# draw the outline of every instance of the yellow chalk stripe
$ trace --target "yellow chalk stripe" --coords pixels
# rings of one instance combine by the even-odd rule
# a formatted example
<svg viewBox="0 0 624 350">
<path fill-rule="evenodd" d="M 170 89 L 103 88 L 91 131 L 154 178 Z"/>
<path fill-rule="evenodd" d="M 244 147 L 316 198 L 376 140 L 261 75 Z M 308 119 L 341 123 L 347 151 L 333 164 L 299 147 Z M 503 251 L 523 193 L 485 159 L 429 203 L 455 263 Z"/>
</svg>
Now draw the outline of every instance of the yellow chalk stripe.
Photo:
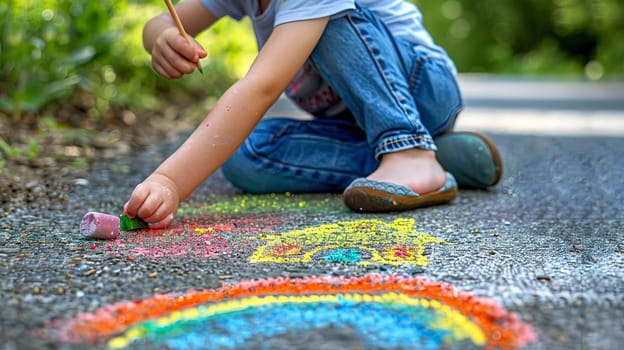
<svg viewBox="0 0 624 350">
<path fill-rule="evenodd" d="M 128 346 L 132 340 L 130 339 L 125 335 L 124 336 L 111 339 L 108 343 L 108 347 L 111 349 L 120 349 L 124 348 Z"/>
<path fill-rule="evenodd" d="M 436 316 L 429 326 L 433 329 L 447 330 L 451 332 L 445 338 L 445 342 L 450 343 L 455 340 L 469 339 L 477 345 L 485 345 L 487 339 L 481 329 L 460 312 L 438 301 L 418 298 L 412 298 L 406 295 L 393 292 L 377 295 L 346 294 L 332 295 L 307 295 L 291 296 L 285 295 L 260 297 L 256 296 L 213 304 L 204 305 L 197 308 L 181 311 L 174 311 L 170 315 L 155 320 L 156 324 L 163 327 L 171 325 L 177 322 L 228 314 L 252 308 L 258 308 L 275 304 L 282 304 L 339 303 L 344 301 L 373 303 L 397 306 L 421 307 L 434 310 Z M 145 336 L 145 329 L 139 324 L 126 331 L 124 335 L 109 340 L 108 346 L 113 349 L 119 349 Z"/>
</svg>

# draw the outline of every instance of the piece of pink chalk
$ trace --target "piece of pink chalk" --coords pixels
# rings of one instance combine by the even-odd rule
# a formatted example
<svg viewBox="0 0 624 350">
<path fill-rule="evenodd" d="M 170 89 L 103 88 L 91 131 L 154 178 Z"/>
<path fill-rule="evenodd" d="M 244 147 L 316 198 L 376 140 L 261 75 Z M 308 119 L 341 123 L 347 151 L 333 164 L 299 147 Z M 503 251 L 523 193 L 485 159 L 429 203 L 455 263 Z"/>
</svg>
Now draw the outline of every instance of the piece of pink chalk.
<svg viewBox="0 0 624 350">
<path fill-rule="evenodd" d="M 95 212 L 89 212 L 84 215 L 80 224 L 80 232 L 84 237 L 100 239 L 114 239 L 118 237 L 120 233 L 119 229 L 120 227 L 120 221 L 119 217 L 111 215 Z"/>
</svg>

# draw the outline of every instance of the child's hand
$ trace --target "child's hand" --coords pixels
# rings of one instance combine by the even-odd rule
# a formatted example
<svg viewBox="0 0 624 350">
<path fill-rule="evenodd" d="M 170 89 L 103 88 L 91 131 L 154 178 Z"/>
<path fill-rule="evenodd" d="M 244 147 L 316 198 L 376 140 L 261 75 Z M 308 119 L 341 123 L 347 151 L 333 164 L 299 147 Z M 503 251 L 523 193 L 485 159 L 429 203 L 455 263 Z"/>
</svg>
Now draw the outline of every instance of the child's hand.
<svg viewBox="0 0 624 350">
<path fill-rule="evenodd" d="M 199 60 L 207 56 L 206 51 L 195 41 L 191 37 L 194 47 L 190 45 L 174 26 L 162 31 L 156 40 L 152 49 L 152 67 L 162 76 L 169 79 L 177 79 L 184 75 L 193 73 L 197 66 Z"/>
<path fill-rule="evenodd" d="M 158 174 L 153 174 L 142 183 L 136 186 L 129 200 L 124 206 L 124 213 L 132 218 L 139 217 L 146 221 L 151 228 L 164 228 L 170 226 L 173 220 L 179 204 L 180 198 L 175 184 L 168 177 Z"/>
</svg>

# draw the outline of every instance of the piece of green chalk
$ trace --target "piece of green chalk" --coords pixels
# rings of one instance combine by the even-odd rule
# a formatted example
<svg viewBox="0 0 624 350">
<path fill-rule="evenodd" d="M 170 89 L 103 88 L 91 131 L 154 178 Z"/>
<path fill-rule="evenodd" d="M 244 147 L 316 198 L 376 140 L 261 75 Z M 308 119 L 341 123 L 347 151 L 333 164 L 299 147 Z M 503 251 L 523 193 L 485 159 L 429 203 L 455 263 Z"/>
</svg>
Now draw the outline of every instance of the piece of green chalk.
<svg viewBox="0 0 624 350">
<path fill-rule="evenodd" d="M 132 218 L 126 215 L 121 215 L 120 218 L 120 232 L 146 228 L 149 228 L 148 224 L 145 221 L 138 217 Z"/>
</svg>

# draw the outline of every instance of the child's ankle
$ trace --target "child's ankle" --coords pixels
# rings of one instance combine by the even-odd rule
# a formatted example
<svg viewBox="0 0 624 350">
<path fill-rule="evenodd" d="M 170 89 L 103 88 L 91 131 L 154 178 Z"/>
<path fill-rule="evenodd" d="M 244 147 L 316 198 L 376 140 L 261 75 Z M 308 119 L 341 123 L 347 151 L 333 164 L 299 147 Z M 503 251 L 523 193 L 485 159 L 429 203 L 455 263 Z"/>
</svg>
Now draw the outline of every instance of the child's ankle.
<svg viewBox="0 0 624 350">
<path fill-rule="evenodd" d="M 412 148 L 404 150 L 388 153 L 382 155 L 381 163 L 386 162 L 399 162 L 413 160 L 417 160 L 425 162 L 430 161 L 437 163 L 435 156 L 435 152 L 429 150 L 417 148 Z"/>
<path fill-rule="evenodd" d="M 405 185 L 417 193 L 427 193 L 438 189 L 443 186 L 446 179 L 446 176 L 443 169 L 437 161 L 433 151 L 414 148 L 397 152 L 384 154 L 381 160 L 380 167 L 367 177 L 371 179 Z"/>
</svg>

